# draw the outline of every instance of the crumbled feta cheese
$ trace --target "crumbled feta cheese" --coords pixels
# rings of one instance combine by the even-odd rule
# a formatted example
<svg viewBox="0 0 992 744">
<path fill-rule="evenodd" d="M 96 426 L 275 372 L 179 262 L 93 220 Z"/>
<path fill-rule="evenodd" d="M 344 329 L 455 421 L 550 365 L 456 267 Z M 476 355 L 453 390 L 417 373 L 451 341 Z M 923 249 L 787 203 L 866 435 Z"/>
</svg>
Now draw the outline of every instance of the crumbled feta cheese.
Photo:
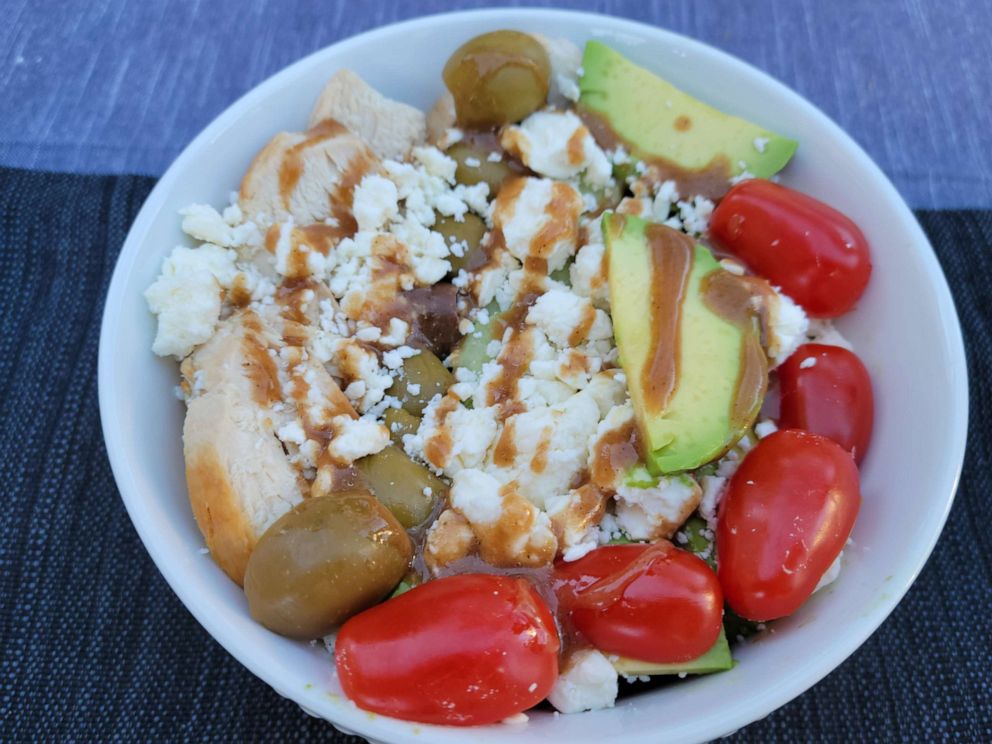
<svg viewBox="0 0 992 744">
<path fill-rule="evenodd" d="M 499 520 L 502 515 L 502 497 L 500 493 L 501 483 L 490 475 L 480 470 L 470 468 L 461 470 L 454 475 L 449 495 L 451 506 L 456 509 L 473 525 L 484 525 L 493 524 Z"/>
<path fill-rule="evenodd" d="M 843 551 L 842 551 L 820 579 L 813 591 L 817 592 L 831 584 L 838 578 L 841 571 Z"/>
<path fill-rule="evenodd" d="M 535 408 L 508 418 L 506 426 L 511 427 L 514 455 L 512 463 L 504 467 L 496 466 L 491 459 L 487 462 L 487 470 L 504 482 L 516 481 L 518 493 L 541 509 L 548 496 L 567 492 L 572 481 L 585 467 L 590 436 L 595 432 L 600 416 L 597 404 L 593 396 L 586 391 L 582 391 L 553 406 Z"/>
<path fill-rule="evenodd" d="M 235 204 L 227 208 L 222 216 L 212 206 L 201 204 L 192 204 L 178 211 L 182 218 L 182 231 L 198 240 L 223 247 L 232 247 L 250 245 L 259 245 L 261 241 L 261 234 L 257 226 L 252 222 L 241 223 L 241 211 Z"/>
<path fill-rule="evenodd" d="M 700 486 L 688 475 L 660 477 L 656 486 L 641 488 L 621 484 L 616 493 L 616 516 L 618 525 L 634 540 L 650 540 L 670 537 L 697 507 L 701 497 Z"/>
<path fill-rule="evenodd" d="M 359 328 L 354 335 L 354 338 L 361 341 L 370 343 L 378 341 L 382 335 L 381 329 L 375 326 L 369 326 L 365 327 Z"/>
<path fill-rule="evenodd" d="M 360 231 L 367 231 L 378 230 L 398 215 L 398 192 L 395 184 L 388 179 L 377 174 L 370 174 L 365 176 L 354 190 L 352 211 Z"/>
<path fill-rule="evenodd" d="M 144 296 L 152 313 L 157 316 L 158 328 L 152 350 L 160 356 L 174 356 L 180 360 L 188 355 L 194 347 L 208 340 L 215 330 L 221 312 L 221 289 L 230 287 L 237 273 L 234 252 L 212 244 L 205 244 L 195 250 L 178 245 L 163 263 L 161 273 L 154 283 L 145 290 Z"/>
<path fill-rule="evenodd" d="M 410 327 L 406 321 L 400 318 L 392 317 L 389 322 L 388 333 L 381 337 L 380 343 L 385 346 L 400 346 L 405 343 L 409 333 Z"/>
<path fill-rule="evenodd" d="M 370 418 L 365 417 L 356 419 L 342 415 L 334 418 L 331 423 L 336 433 L 328 447 L 330 454 L 340 461 L 351 463 L 362 457 L 377 453 L 386 447 L 390 440 L 388 431 L 385 426 Z"/>
<path fill-rule="evenodd" d="M 700 478 L 700 484 L 702 493 L 700 503 L 698 508 L 700 516 L 706 521 L 709 529 L 716 529 L 718 509 L 728 478 L 716 475 L 707 475 Z"/>
<path fill-rule="evenodd" d="M 584 173 L 584 181 L 593 186 L 605 186 L 613 175 L 610 161 L 577 115 L 570 111 L 538 111 L 526 118 L 521 124 L 508 127 L 502 132 L 501 143 L 503 147 L 520 158 L 529 168 L 542 175 L 561 180 L 573 179 Z"/>
<path fill-rule="evenodd" d="M 608 285 L 605 259 L 606 253 L 599 228 L 598 221 L 594 229 L 590 227 L 590 233 L 594 233 L 589 243 L 580 248 L 570 269 L 570 278 L 573 292 L 581 296 L 588 297 L 597 308 L 609 309 L 609 289 Z"/>
<path fill-rule="evenodd" d="M 420 354 L 419 350 L 408 346 L 401 346 L 397 348 L 383 353 L 382 358 L 383 365 L 389 369 L 394 370 L 400 369 L 403 365 L 404 360 Z"/>
<path fill-rule="evenodd" d="M 507 250 L 521 262 L 529 256 L 546 259 L 549 273 L 560 269 L 575 251 L 578 234 L 578 221 L 582 208 L 582 201 L 577 191 L 566 183 L 529 177 L 523 179 L 522 187 L 517 190 L 501 190 L 494 203 L 493 219 L 494 225 L 502 230 Z M 553 240 L 534 240 L 552 225 Z"/>
<path fill-rule="evenodd" d="M 753 141 L 753 145 L 756 150 L 760 153 L 764 153 L 767 145 L 769 143 L 770 139 L 766 137 L 756 137 Z"/>
<path fill-rule="evenodd" d="M 715 206 L 711 200 L 701 196 L 694 196 L 691 201 L 678 201 L 679 215 L 684 231 L 691 235 L 701 235 L 707 231 L 710 216 Z"/>
<path fill-rule="evenodd" d="M 548 698 L 549 702 L 559 711 L 566 713 L 572 713 L 613 707 L 618 693 L 618 673 L 604 654 L 594 649 L 581 649 L 573 653 L 566 662 Z"/>
<path fill-rule="evenodd" d="M 765 419 L 758 422 L 755 426 L 755 433 L 759 440 L 764 438 L 777 431 L 779 429 L 773 420 Z"/>
<path fill-rule="evenodd" d="M 441 415 L 443 397 L 435 396 L 424 410 L 421 422 L 416 434 L 404 436 L 404 447 L 409 455 L 425 461 L 437 470 L 451 476 L 464 468 L 474 468 L 481 465 L 498 431 L 497 416 L 498 410 L 494 407 L 477 406 L 471 409 L 461 405 Z M 450 443 L 450 448 L 445 448 L 444 461 L 432 461 L 428 455 L 438 456 L 429 445 L 435 438 Z"/>
<path fill-rule="evenodd" d="M 539 40 L 547 53 L 551 68 L 549 98 L 550 103 L 557 105 L 563 104 L 569 101 L 577 101 L 579 97 L 579 91 L 578 80 L 580 76 L 582 53 L 578 46 L 568 39 L 548 37 L 540 34 L 534 34 L 535 38 Z"/>
<path fill-rule="evenodd" d="M 580 332 L 581 336 L 576 343 L 612 337 L 612 326 L 607 313 L 593 308 L 589 299 L 580 296 L 566 289 L 551 289 L 540 296 L 528 312 L 526 322 L 540 327 L 551 342 L 562 348 L 574 345 L 571 340 L 574 335 Z"/>
<path fill-rule="evenodd" d="M 523 712 L 519 712 L 502 720 L 502 723 L 509 725 L 522 725 L 528 723 L 529 719 L 528 715 Z M 531 685 L 536 687 L 536 682 L 535 685 Z"/>
<path fill-rule="evenodd" d="M 783 362 L 803 343 L 809 327 L 809 320 L 803 310 L 790 298 L 775 287 L 775 294 L 768 297 L 769 301 L 768 355 L 776 367 Z"/>
<path fill-rule="evenodd" d="M 294 420 L 280 427 L 276 432 L 277 437 L 283 442 L 287 443 L 291 443 L 299 445 L 303 444 L 307 438 L 303 429 L 299 422 Z"/>
</svg>

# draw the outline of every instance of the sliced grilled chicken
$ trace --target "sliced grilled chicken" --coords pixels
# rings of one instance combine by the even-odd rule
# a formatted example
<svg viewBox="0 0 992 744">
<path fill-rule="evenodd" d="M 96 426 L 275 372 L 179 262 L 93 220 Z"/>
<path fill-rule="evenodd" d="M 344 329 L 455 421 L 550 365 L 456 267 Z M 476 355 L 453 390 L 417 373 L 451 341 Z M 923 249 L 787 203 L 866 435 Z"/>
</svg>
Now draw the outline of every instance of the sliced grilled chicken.
<svg viewBox="0 0 992 744">
<path fill-rule="evenodd" d="M 425 141 L 426 135 L 426 122 L 424 113 L 408 105 L 386 98 L 368 85 L 354 72 L 344 69 L 337 72 L 330 78 L 316 101 L 309 123 L 312 128 L 328 118 L 338 121 L 367 143 L 380 158 L 402 159 L 412 147 Z"/>
</svg>

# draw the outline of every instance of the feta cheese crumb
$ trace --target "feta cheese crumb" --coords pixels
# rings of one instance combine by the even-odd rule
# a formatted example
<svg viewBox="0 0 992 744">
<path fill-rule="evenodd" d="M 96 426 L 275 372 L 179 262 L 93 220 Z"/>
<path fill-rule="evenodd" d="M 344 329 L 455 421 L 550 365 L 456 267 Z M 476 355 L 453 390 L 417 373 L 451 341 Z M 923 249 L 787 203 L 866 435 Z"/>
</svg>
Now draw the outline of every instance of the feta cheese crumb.
<svg viewBox="0 0 992 744">
<path fill-rule="evenodd" d="M 604 654 L 594 649 L 583 649 L 573 653 L 568 659 L 551 692 L 547 698 L 557 710 L 563 713 L 572 713 L 613 707 L 618 693 L 618 674 Z"/>
<path fill-rule="evenodd" d="M 760 153 L 765 153 L 766 147 L 770 140 L 766 137 L 756 137 L 753 141 L 753 145 L 756 150 Z"/>
<path fill-rule="evenodd" d="M 526 165 L 539 174 L 562 180 L 573 179 L 584 173 L 584 180 L 592 186 L 606 186 L 612 175 L 612 167 L 609 159 L 596 142 L 579 117 L 570 111 L 538 111 L 525 119 L 521 124 L 508 127 L 501 136 L 501 143 L 504 148 L 518 156 Z"/>
<path fill-rule="evenodd" d="M 296 421 L 291 421 L 278 429 L 276 433 L 277 437 L 283 442 L 301 445 L 306 441 L 306 435 L 300 423 Z"/>
<path fill-rule="evenodd" d="M 767 354 L 773 362 L 773 366 L 778 366 L 788 358 L 803 342 L 809 327 L 809 320 L 803 310 L 790 298 L 782 293 L 778 288 L 774 288 L 776 293 L 769 297 L 769 313 L 770 317 Z"/>
<path fill-rule="evenodd" d="M 173 356 L 180 360 L 188 355 L 194 347 L 208 340 L 215 330 L 221 312 L 221 289 L 230 287 L 237 272 L 235 264 L 235 252 L 215 245 L 205 244 L 196 250 L 178 245 L 163 263 L 161 273 L 154 283 L 145 290 L 144 296 L 152 313 L 157 316 L 158 324 L 157 333 L 152 347 L 153 352 L 161 356 Z"/>
<path fill-rule="evenodd" d="M 354 419 L 348 416 L 341 415 L 332 419 L 332 425 L 336 433 L 328 448 L 331 455 L 338 460 L 351 463 L 362 457 L 377 453 L 386 447 L 390 440 L 388 431 L 385 426 L 368 417 Z"/>
<path fill-rule="evenodd" d="M 841 564 L 843 553 L 842 551 L 821 578 L 814 589 L 814 593 L 819 591 L 834 582 L 838 577 L 841 571 Z"/>
<path fill-rule="evenodd" d="M 640 488 L 621 484 L 616 491 L 616 517 L 619 525 L 633 540 L 649 540 L 671 536 L 699 504 L 701 497 L 700 487 L 690 476 L 661 477 L 655 486 Z"/>
<path fill-rule="evenodd" d="M 702 492 L 701 499 L 698 509 L 700 514 L 707 523 L 710 530 L 717 529 L 717 517 L 719 506 L 728 478 L 717 475 L 700 477 L 700 484 Z"/>
<path fill-rule="evenodd" d="M 352 211 L 360 231 L 376 231 L 398 215 L 398 193 L 396 185 L 388 179 L 377 174 L 371 174 L 365 176 L 354 190 Z"/>
<path fill-rule="evenodd" d="M 777 431 L 778 428 L 774 421 L 767 419 L 760 421 L 755 425 L 755 433 L 758 439 L 762 439 Z"/>
</svg>

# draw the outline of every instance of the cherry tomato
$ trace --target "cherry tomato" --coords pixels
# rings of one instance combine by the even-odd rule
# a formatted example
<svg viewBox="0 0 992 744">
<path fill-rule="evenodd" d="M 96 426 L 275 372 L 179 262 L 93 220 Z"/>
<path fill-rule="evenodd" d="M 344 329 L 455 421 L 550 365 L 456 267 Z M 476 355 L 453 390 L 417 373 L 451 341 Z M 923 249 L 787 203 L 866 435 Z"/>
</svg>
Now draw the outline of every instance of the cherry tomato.
<svg viewBox="0 0 992 744">
<path fill-rule="evenodd" d="M 836 317 L 850 310 L 863 293 L 870 277 L 871 267 L 868 244 L 860 229 L 846 216 L 816 199 L 766 180 L 753 179 L 737 184 L 727 193 L 713 213 L 709 227 L 712 238 L 723 248 L 746 263 L 754 272 L 764 277 L 804 308 L 809 315 L 820 318 Z"/>
<path fill-rule="evenodd" d="M 555 584 L 562 610 L 569 613 L 571 623 L 592 645 L 601 651 L 655 663 L 677 663 L 691 660 L 704 654 L 717 639 L 722 623 L 723 597 L 716 576 L 703 560 L 665 541 L 649 545 L 617 545 L 598 548 L 575 562 L 559 562 L 555 568 Z"/>
<path fill-rule="evenodd" d="M 764 621 L 786 616 L 799 608 L 840 553 L 854 525 L 861 501 L 857 468 L 850 454 L 830 439 L 799 430 L 780 430 L 760 441 L 745 458 L 730 480 L 720 508 L 717 540 L 718 576 L 728 603 L 735 612 L 750 620 Z"/>
<path fill-rule="evenodd" d="M 870 375 L 861 360 L 852 352 L 838 346 L 807 344 L 799 347 L 778 369 L 781 399 L 778 426 L 783 429 L 801 429 L 830 438 L 854 455 L 859 464 L 868 448 L 873 426 L 873 399 Z"/>
<path fill-rule="evenodd" d="M 437 724 L 470 725 L 496 722 L 533 706 L 548 695 L 558 675 L 559 640 L 552 613 L 530 584 L 521 579 L 504 576 L 466 574 L 430 581 L 349 619 L 338 632 L 335 651 L 338 672 L 345 694 L 363 709 L 406 720 Z"/>
</svg>

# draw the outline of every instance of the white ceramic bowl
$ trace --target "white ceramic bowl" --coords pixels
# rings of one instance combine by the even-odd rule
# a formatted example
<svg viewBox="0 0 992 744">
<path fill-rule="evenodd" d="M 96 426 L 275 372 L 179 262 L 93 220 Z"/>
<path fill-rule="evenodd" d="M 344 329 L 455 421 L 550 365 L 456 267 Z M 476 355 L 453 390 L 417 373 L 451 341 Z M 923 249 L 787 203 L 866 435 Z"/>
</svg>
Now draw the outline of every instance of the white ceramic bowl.
<svg viewBox="0 0 992 744">
<path fill-rule="evenodd" d="M 123 499 L 140 537 L 171 587 L 208 632 L 253 673 L 306 710 L 347 731 L 385 742 L 519 742 L 637 742 L 706 740 L 723 735 L 764 716 L 803 692 L 843 661 L 879 626 L 910 586 L 934 546 L 952 502 L 963 457 L 967 417 L 967 376 L 960 328 L 944 276 L 921 229 L 889 181 L 855 143 L 816 108 L 768 76 L 719 51 L 667 31 L 605 16 L 547 10 L 504 9 L 433 16 L 378 29 L 333 45 L 290 66 L 235 102 L 191 143 L 157 184 L 137 217 L 118 260 L 106 300 L 99 354 L 99 399 L 108 454 Z M 571 716 L 533 714 L 525 726 L 496 725 L 470 731 L 417 725 L 363 713 L 341 697 L 330 657 L 321 649 L 277 637 L 249 619 L 243 594 L 200 550 L 204 546 L 187 502 L 180 438 L 183 406 L 172 394 L 178 375 L 176 365 L 151 355 L 154 324 L 142 296 L 171 247 L 184 241 L 176 211 L 194 201 L 223 206 L 255 153 L 276 131 L 303 129 L 312 102 L 328 76 L 340 67 L 352 68 L 385 94 L 426 109 L 442 91 L 440 71 L 449 54 L 466 39 L 485 31 L 508 27 L 567 37 L 579 43 L 599 38 L 703 100 L 800 140 L 799 150 L 782 181 L 833 205 L 855 219 L 871 242 L 875 269 L 869 289 L 856 310 L 839 323 L 872 372 L 877 404 L 874 439 L 863 469 L 863 506 L 840 579 L 758 642 L 736 649 L 737 668 L 621 700 L 614 709 Z"/>
</svg>

